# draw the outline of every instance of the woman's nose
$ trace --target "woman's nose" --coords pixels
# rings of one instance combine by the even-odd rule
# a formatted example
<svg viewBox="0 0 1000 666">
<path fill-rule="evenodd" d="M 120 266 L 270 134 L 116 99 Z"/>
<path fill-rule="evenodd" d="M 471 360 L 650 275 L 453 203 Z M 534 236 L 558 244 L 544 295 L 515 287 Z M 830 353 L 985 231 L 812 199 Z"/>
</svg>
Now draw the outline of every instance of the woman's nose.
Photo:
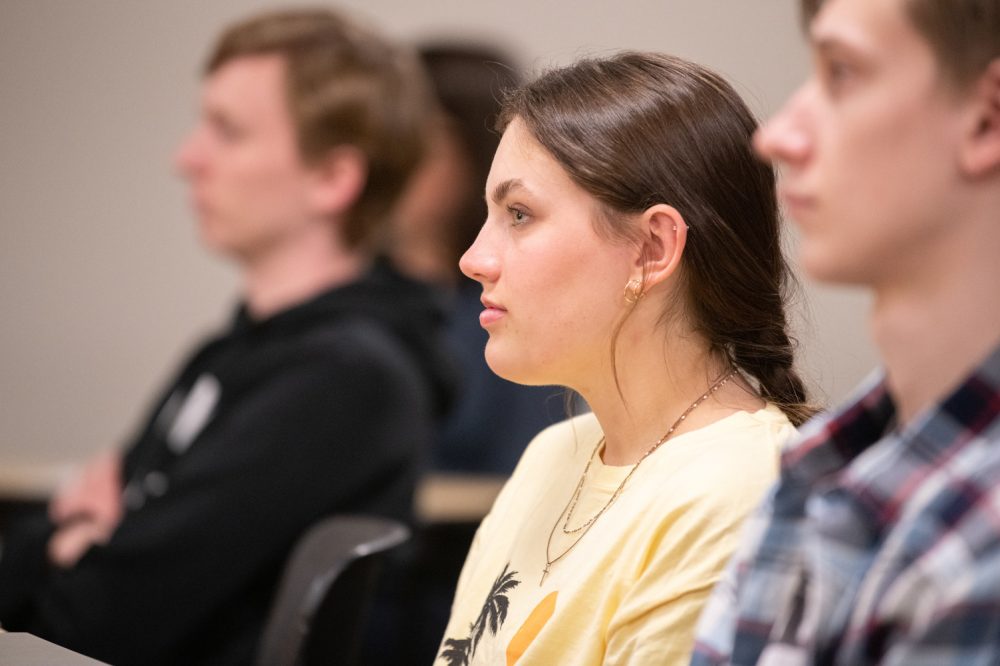
<svg viewBox="0 0 1000 666">
<path fill-rule="evenodd" d="M 473 243 L 460 258 L 459 265 L 461 272 L 468 277 L 481 283 L 495 282 L 500 273 L 500 264 L 495 248 L 495 244 L 492 240 L 491 226 L 488 220 L 483 226 Z"/>
</svg>

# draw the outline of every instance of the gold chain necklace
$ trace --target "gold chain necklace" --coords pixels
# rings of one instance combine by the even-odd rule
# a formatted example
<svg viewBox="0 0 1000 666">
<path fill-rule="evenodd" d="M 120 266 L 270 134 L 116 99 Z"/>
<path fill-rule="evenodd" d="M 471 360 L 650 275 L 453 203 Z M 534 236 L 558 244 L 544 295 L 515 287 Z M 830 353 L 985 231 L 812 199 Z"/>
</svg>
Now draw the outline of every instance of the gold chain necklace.
<svg viewBox="0 0 1000 666">
<path fill-rule="evenodd" d="M 737 373 L 734 369 L 716 382 L 701 396 L 697 399 L 677 418 L 664 435 L 657 440 L 639 459 L 614 491 L 611 497 L 597 513 L 577 527 L 571 529 L 569 525 L 573 512 L 581 495 L 589 469 L 598 451 L 605 440 L 603 434 L 589 458 L 573 494 L 553 525 L 547 540 L 545 554 L 546 562 L 539 585 L 543 585 L 552 565 L 567 555 L 580 541 L 597 519 L 607 511 L 620 495 L 628 481 L 644 460 L 666 442 L 692 411 L 719 390 Z M 555 557 L 551 557 L 551 544 L 556 528 L 565 515 L 562 527 L 563 533 L 568 535 L 578 533 L 580 534 L 569 546 Z"/>
</svg>

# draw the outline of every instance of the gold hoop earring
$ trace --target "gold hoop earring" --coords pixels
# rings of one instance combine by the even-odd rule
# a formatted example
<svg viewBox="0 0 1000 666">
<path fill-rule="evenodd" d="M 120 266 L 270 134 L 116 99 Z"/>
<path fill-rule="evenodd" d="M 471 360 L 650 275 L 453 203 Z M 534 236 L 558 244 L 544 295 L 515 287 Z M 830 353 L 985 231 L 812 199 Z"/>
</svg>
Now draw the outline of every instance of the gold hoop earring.
<svg viewBox="0 0 1000 666">
<path fill-rule="evenodd" d="M 626 302 L 631 305 L 635 305 L 643 297 L 642 284 L 639 280 L 633 279 L 626 284 L 623 295 Z"/>
</svg>

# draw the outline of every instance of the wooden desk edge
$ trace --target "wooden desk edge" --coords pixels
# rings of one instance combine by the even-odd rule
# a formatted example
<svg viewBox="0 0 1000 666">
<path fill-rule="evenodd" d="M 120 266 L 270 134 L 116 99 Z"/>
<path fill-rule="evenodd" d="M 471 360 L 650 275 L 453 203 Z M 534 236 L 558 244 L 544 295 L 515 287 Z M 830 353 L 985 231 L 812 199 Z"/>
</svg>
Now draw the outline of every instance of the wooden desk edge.
<svg viewBox="0 0 1000 666">
<path fill-rule="evenodd" d="M 416 496 L 416 512 L 418 519 L 425 523 L 444 522 L 460 522 L 479 521 L 488 513 L 508 477 L 499 475 L 455 474 L 435 473 L 425 476 L 419 483 Z"/>
<path fill-rule="evenodd" d="M 50 497 L 59 484 L 69 476 L 78 466 L 74 463 L 45 464 L 41 463 L 23 464 L 3 462 L 0 465 L 0 500 L 44 500 Z"/>
</svg>

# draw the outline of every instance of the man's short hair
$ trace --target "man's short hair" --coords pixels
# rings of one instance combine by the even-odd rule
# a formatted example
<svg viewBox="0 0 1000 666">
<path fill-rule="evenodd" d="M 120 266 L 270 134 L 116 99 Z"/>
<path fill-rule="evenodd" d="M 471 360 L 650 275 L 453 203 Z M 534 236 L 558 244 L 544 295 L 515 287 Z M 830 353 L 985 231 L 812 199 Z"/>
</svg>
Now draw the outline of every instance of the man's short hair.
<svg viewBox="0 0 1000 666">
<path fill-rule="evenodd" d="M 280 10 L 256 15 L 230 26 L 222 34 L 207 60 L 204 73 L 211 74 L 228 62 L 239 57 L 257 55 L 281 55 L 286 65 L 287 97 L 302 158 L 307 163 L 315 163 L 337 146 L 350 145 L 360 150 L 367 159 L 367 182 L 358 200 L 348 213 L 342 236 L 350 247 L 376 244 L 391 208 L 422 156 L 433 96 L 415 54 L 400 45 L 393 45 L 368 28 L 326 8 L 305 10 Z"/>
<path fill-rule="evenodd" d="M 970 84 L 980 76 L 992 60 L 1000 56 L 1000 0 L 903 0 L 905 12 L 917 30 L 927 39 L 944 71 L 952 83 L 962 87 Z M 800 0 L 804 23 L 807 27 L 823 4 L 824 0 Z"/>
</svg>

